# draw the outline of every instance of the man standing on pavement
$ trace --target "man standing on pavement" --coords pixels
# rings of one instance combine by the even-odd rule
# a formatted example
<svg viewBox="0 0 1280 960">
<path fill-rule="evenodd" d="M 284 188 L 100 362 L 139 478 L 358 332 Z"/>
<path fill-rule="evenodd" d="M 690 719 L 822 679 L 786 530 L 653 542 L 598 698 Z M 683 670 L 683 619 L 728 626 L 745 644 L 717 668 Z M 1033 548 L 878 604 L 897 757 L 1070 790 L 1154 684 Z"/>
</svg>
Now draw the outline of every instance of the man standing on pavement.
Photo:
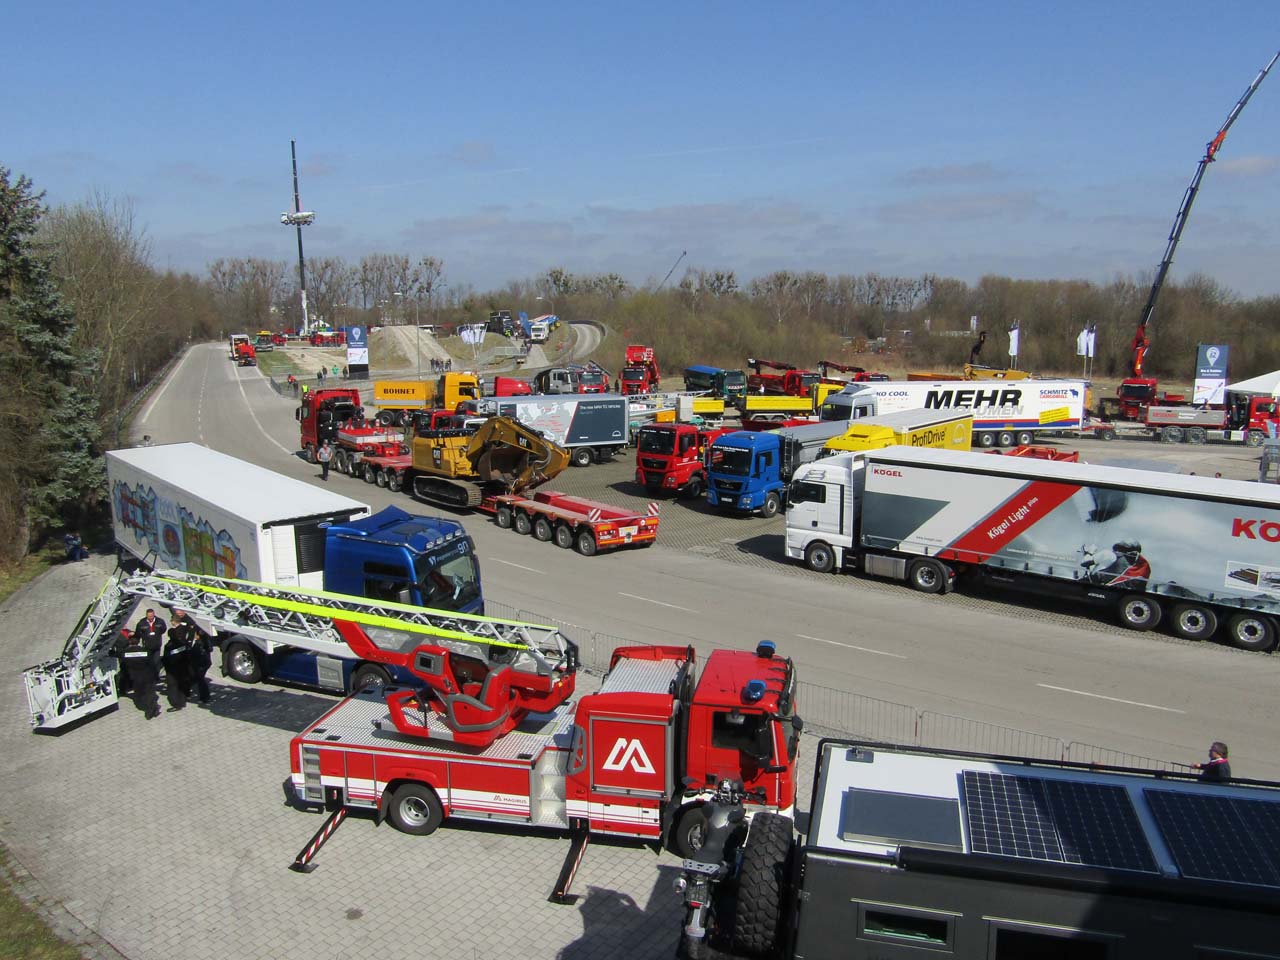
<svg viewBox="0 0 1280 960">
<path fill-rule="evenodd" d="M 317 453 L 316 457 L 321 467 L 321 479 L 327 482 L 330 463 L 332 456 L 332 450 L 328 440 L 323 440 Z"/>
<path fill-rule="evenodd" d="M 158 716 L 160 711 L 156 690 L 158 674 L 153 658 L 159 654 L 161 633 L 143 627 L 148 621 L 144 618 L 127 638 L 122 657 L 134 695 L 135 703 L 148 720 Z M 147 610 L 148 618 L 154 619 L 154 610 Z"/>
<path fill-rule="evenodd" d="M 174 609 L 173 620 L 168 632 L 168 640 L 165 647 L 163 661 L 167 679 L 167 695 L 171 711 L 175 712 L 184 708 L 191 694 L 193 681 L 192 666 L 192 653 L 193 627 L 180 609 Z"/>
<path fill-rule="evenodd" d="M 151 664 L 158 680 L 161 664 L 161 649 L 166 629 L 165 621 L 157 617 L 153 608 L 148 608 L 144 619 L 140 621 L 134 631 L 135 636 L 141 635 L 143 644 L 151 654 Z"/>
</svg>

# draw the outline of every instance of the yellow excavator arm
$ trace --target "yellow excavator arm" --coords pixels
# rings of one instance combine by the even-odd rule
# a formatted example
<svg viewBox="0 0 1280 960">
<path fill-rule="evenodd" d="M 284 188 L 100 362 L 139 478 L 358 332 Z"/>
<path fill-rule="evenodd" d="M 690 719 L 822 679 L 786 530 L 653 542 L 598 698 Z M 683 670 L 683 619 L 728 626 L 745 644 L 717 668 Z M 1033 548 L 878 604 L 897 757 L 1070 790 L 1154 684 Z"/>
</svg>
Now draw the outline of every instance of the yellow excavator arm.
<svg viewBox="0 0 1280 960">
<path fill-rule="evenodd" d="M 465 454 L 481 484 L 502 483 L 510 493 L 519 493 L 538 486 L 561 473 L 570 464 L 569 452 L 526 425 L 512 418 L 497 416 L 488 419 L 470 438 Z"/>
</svg>

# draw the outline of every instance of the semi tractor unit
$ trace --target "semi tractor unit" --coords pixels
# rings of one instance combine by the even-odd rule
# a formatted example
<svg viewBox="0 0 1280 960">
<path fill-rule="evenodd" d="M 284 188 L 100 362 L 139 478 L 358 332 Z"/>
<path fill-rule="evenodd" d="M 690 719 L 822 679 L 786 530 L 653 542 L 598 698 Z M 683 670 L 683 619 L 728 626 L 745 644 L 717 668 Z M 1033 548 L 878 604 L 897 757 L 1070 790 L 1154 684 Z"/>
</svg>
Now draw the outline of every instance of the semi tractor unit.
<svg viewBox="0 0 1280 960">
<path fill-rule="evenodd" d="M 365 504 L 192 443 L 181 443 L 106 452 L 115 540 L 122 554 L 145 566 L 370 597 L 470 613 L 484 612 L 480 576 L 472 541 L 458 522 L 409 514 L 393 506 L 373 515 Z M 223 672 L 246 683 L 271 678 L 344 691 L 384 676 L 384 671 L 352 659 L 319 658 L 303 650 L 238 641 L 223 645 Z"/>
<path fill-rule="evenodd" d="M 403 431 L 386 425 L 379 421 L 367 421 L 358 390 L 352 388 L 316 389 L 305 395 L 294 414 L 300 425 L 300 447 L 309 462 L 315 463 L 319 446 L 327 440 L 332 446 L 332 467 L 351 476 L 362 476 L 365 457 L 385 457 L 407 452 L 403 439 Z"/>
<path fill-rule="evenodd" d="M 826 442 L 822 456 L 833 456 L 841 453 L 873 450 L 897 445 L 962 450 L 968 450 L 972 446 L 973 418 L 968 412 L 953 410 L 916 410 L 852 420 L 843 432 Z"/>
<path fill-rule="evenodd" d="M 1082 380 L 1026 380 L 972 385 L 959 381 L 918 382 L 908 381 L 853 384 L 822 402 L 820 413 L 822 420 L 848 420 L 853 408 L 868 397 L 875 397 L 877 415 L 915 409 L 958 410 L 972 413 L 974 420 L 974 441 L 979 447 L 1013 447 L 1036 443 L 1036 437 L 1077 430 L 1083 421 L 1087 387 Z"/>
<path fill-rule="evenodd" d="M 795 838 L 785 817 L 755 817 L 743 842 L 715 864 L 685 863 L 718 878 L 712 937 L 685 946 L 687 956 L 802 958 L 813 960 L 1072 958 L 1076 960 L 1190 960 L 1273 957 L 1280 885 L 1275 824 L 1280 823 L 1280 784 L 1265 781 L 1199 782 L 1187 773 L 1108 767 L 853 741 L 823 740 L 818 747 L 809 818 L 802 838 Z"/>
<path fill-rule="evenodd" d="M 535 395 L 524 397 L 497 397 L 481 398 L 474 406 L 474 413 L 483 416 L 499 416 L 517 420 L 559 446 L 570 451 L 572 463 L 577 467 L 608 460 L 628 444 L 628 401 L 623 397 L 611 394 L 596 396 L 572 395 Z"/>
<path fill-rule="evenodd" d="M 644 486 L 650 496 L 665 492 L 695 498 L 700 497 L 707 486 L 707 452 L 710 444 L 720 437 L 734 431 L 727 428 L 706 428 L 690 423 L 675 422 L 650 424 L 640 428 L 636 439 L 636 483 Z"/>
<path fill-rule="evenodd" d="M 738 405 L 747 392 L 747 380 L 745 372 L 741 370 L 729 370 L 706 365 L 695 365 L 684 369 L 684 382 L 686 391 L 709 392 L 732 404 Z"/>
<path fill-rule="evenodd" d="M 620 375 L 620 390 L 624 395 L 656 393 L 659 389 L 660 375 L 654 348 L 642 345 L 628 345 L 625 349 L 625 363 Z"/>
<path fill-rule="evenodd" d="M 905 581 L 920 592 L 945 593 L 961 577 L 980 587 L 1015 588 L 1114 610 L 1124 627 L 1146 631 L 1165 621 L 1178 636 L 1199 641 L 1213 637 L 1222 624 L 1229 642 L 1244 649 L 1266 651 L 1276 646 L 1276 615 L 1280 613 L 1280 569 L 1274 545 L 1280 541 L 1280 491 L 1269 485 L 1197 476 L 1184 476 L 1058 460 L 892 447 L 883 450 L 824 458 L 797 472 L 789 492 L 785 555 L 820 571 L 846 568 Z"/>
<path fill-rule="evenodd" d="M 844 432 L 847 425 L 833 421 L 812 423 L 765 432 L 737 431 L 724 434 L 712 443 L 707 454 L 707 500 L 710 505 L 741 513 L 758 512 L 767 519 L 774 516 L 785 506 L 787 485 L 795 470 L 820 456 L 826 443 L 834 436 Z"/>
</svg>

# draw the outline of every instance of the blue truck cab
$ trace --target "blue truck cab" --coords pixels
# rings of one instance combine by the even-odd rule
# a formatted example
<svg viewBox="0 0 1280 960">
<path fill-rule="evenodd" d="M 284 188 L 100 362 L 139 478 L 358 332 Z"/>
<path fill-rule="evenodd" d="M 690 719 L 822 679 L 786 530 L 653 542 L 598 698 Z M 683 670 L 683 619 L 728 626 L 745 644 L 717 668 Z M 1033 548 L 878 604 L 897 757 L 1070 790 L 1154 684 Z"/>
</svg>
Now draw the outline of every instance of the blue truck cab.
<svg viewBox="0 0 1280 960">
<path fill-rule="evenodd" d="M 324 587 L 326 591 L 454 612 L 483 615 L 484 607 L 479 567 L 473 542 L 459 522 L 414 515 L 393 506 L 367 517 L 328 525 L 324 532 Z M 266 680 L 299 684 L 346 693 L 389 682 L 414 683 L 416 678 L 406 671 L 349 657 L 328 656 L 279 644 L 257 645 L 237 637 L 223 648 L 223 674 L 248 683 Z"/>
<path fill-rule="evenodd" d="M 782 438 L 774 433 L 740 431 L 724 435 L 713 442 L 708 453 L 708 485 L 706 496 L 710 505 L 742 513 L 760 512 L 765 517 L 774 517 L 783 506 L 786 487 L 782 474 Z"/>
</svg>

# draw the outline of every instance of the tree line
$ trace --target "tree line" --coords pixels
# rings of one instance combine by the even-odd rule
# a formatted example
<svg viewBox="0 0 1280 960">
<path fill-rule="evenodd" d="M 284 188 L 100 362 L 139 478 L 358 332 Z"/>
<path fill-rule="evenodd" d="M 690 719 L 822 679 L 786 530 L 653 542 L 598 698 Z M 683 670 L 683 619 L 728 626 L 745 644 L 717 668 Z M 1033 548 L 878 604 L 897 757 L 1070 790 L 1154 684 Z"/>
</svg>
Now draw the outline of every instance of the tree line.
<svg viewBox="0 0 1280 960">
<path fill-rule="evenodd" d="M 448 281 L 443 257 L 372 252 L 356 261 L 321 256 L 306 261 L 309 314 L 330 323 L 480 323 L 495 309 L 557 314 L 567 320 L 596 319 L 612 331 L 596 357 L 608 370 L 619 370 L 627 342 L 654 345 L 668 377 L 693 362 L 740 368 L 752 356 L 811 366 L 818 360 L 881 352 L 885 371 L 956 370 L 968 356 L 973 319 L 988 335 L 983 362 L 1004 365 L 1012 325 L 1020 329 L 1020 368 L 1050 375 L 1080 371 L 1075 338 L 1087 326 L 1096 327 L 1095 377 L 1120 377 L 1127 374 L 1134 332 L 1149 290 L 1150 279 L 1118 277 L 1105 285 L 1081 280 L 1021 280 L 989 275 L 972 284 L 952 278 L 780 271 L 741 281 L 732 269 L 690 266 L 677 281 L 634 285 L 616 273 L 574 274 L 561 266 L 487 290 Z M 295 329 L 302 323 L 296 263 L 251 257 L 215 259 L 203 274 L 156 269 L 145 231 L 128 204 L 103 195 L 50 210 L 33 181 L 0 166 L 0 372 L 8 389 L 7 415 L 0 421 L 0 477 L 11 496 L 0 499 L 0 561 L 13 561 L 61 530 L 84 525 L 105 512 L 101 451 L 128 444 L 128 419 L 139 394 L 189 342 L 223 339 L 229 332 Z M 1280 296 L 1241 299 L 1205 276 L 1166 283 L 1152 323 L 1147 370 L 1166 379 L 1190 381 L 1197 343 L 1226 343 L 1234 349 L 1231 374 L 1234 380 L 1280 367 Z"/>
</svg>

